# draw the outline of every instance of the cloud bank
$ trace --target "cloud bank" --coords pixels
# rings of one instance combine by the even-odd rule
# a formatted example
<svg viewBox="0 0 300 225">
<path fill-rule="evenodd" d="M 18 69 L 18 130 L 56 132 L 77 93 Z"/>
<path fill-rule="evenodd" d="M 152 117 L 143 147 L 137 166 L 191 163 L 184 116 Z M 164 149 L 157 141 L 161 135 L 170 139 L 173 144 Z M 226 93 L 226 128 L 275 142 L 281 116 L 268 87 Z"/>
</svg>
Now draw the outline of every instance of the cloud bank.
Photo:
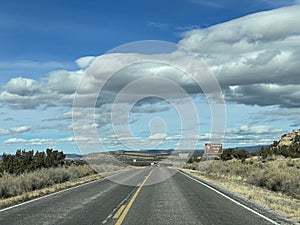
<svg viewBox="0 0 300 225">
<path fill-rule="evenodd" d="M 184 37 L 179 44 L 193 52 L 197 53 L 215 75 L 220 83 L 227 101 L 237 102 L 241 104 L 265 106 L 276 105 L 285 108 L 300 107 L 300 81 L 299 76 L 300 66 L 299 62 L 300 56 L 300 27 L 297 23 L 300 19 L 300 6 L 292 6 L 258 13 L 203 29 L 197 29 L 184 33 Z M 17 108 L 29 109 L 41 106 L 51 107 L 56 106 L 71 106 L 74 94 L 81 78 L 85 76 L 87 71 L 91 73 L 112 73 L 119 64 L 133 59 L 146 60 L 150 57 L 142 54 L 128 53 L 124 54 L 113 54 L 107 55 L 100 60 L 107 60 L 108 64 L 101 68 L 97 68 L 97 57 L 83 57 L 76 61 L 80 69 L 76 71 L 70 71 L 62 70 L 50 72 L 48 76 L 41 80 L 36 80 L 20 77 L 12 79 L 2 87 L 0 98 L 1 103 Z M 118 92 L 124 85 L 144 74 L 158 74 L 164 78 L 171 79 L 183 87 L 189 93 L 197 94 L 201 92 L 184 73 L 166 65 L 162 65 L 142 63 L 129 68 L 117 77 L 114 81 L 107 84 L 104 99 L 110 98 L 113 94 Z M 180 51 L 174 53 L 157 55 L 157 60 L 166 59 L 185 66 L 190 63 L 186 59 L 181 58 Z M 98 88 L 88 81 L 85 95 Z M 91 79 L 96 78 L 92 76 L 87 76 Z M 102 76 L 98 74 L 97 80 Z"/>
<path fill-rule="evenodd" d="M 179 102 L 184 100 L 177 90 L 163 84 L 163 79 L 170 80 L 182 88 L 189 95 L 193 97 L 203 96 L 203 90 L 196 85 L 192 78 L 203 71 L 199 71 L 199 67 L 193 65 L 193 54 L 189 57 L 182 53 L 187 49 L 201 58 L 216 77 L 222 89 L 226 101 L 230 103 L 264 106 L 281 106 L 282 112 L 267 112 L 271 116 L 266 119 L 265 115 L 257 115 L 253 118 L 266 123 L 270 117 L 279 119 L 286 118 L 293 122 L 294 127 L 299 125 L 300 89 L 300 65 L 299 61 L 300 57 L 300 6 L 292 6 L 254 14 L 203 29 L 195 29 L 184 33 L 178 50 L 168 53 L 155 54 L 129 53 L 112 53 L 96 57 L 92 56 L 83 57 L 76 60 L 78 67 L 76 71 L 61 70 L 51 71 L 46 77 L 39 79 L 20 77 L 13 78 L 2 86 L 0 94 L 0 106 L 14 109 L 46 109 L 50 107 L 63 107 L 69 110 L 61 115 L 51 119 L 45 119 L 46 122 L 69 121 L 73 118 L 70 109 L 73 105 L 74 96 L 79 96 L 80 104 L 83 108 L 91 105 L 89 101 L 99 89 L 99 85 L 105 83 L 103 90 L 95 103 L 96 107 L 96 115 L 90 114 L 95 117 L 95 123 L 78 127 L 83 133 L 88 134 L 93 126 L 101 130 L 105 137 L 100 137 L 101 141 L 111 146 L 119 146 L 119 140 L 111 134 L 111 110 L 113 101 L 124 88 L 131 82 L 150 76 L 155 76 L 162 79 L 154 79 L 145 85 L 137 85 L 126 93 L 120 104 L 127 104 L 137 96 L 150 95 L 154 92 L 158 95 L 167 95 Z M 236 128 L 228 129 L 225 141 L 243 144 L 250 144 L 254 141 L 261 144 L 269 143 L 273 137 L 282 133 L 281 129 L 273 129 L 269 126 L 251 126 L 246 124 Z M 164 143 L 172 145 L 176 140 L 185 139 L 187 144 L 192 140 L 209 141 L 209 135 L 192 136 L 168 135 L 161 133 L 155 133 L 145 139 L 141 138 L 121 137 L 129 143 L 135 143 L 139 142 L 141 146 L 151 142 L 155 143 L 163 139 Z M 134 115 L 151 113 L 159 113 L 170 110 L 170 106 L 157 98 L 146 98 L 137 102 L 131 111 Z M 75 142 L 74 138 L 62 139 L 30 139 L 15 137 L 10 137 L 3 144 L 23 143 L 31 145 L 51 144 L 55 142 Z M 0 135 L 4 136 L 25 133 L 32 129 L 28 126 L 21 126 L 8 129 L 0 129 Z M 133 61 L 141 62 L 124 68 L 120 71 L 115 71 L 119 66 Z M 91 112 L 86 108 L 78 111 L 84 117 Z M 189 68 L 192 76 L 188 75 L 181 68 Z M 114 72 L 112 77 L 106 83 L 105 76 Z M 163 63 L 166 59 L 171 64 L 179 65 L 179 68 Z M 210 86 L 206 79 L 202 79 L 204 86 Z M 68 129 L 75 129 L 78 124 L 74 123 Z M 128 123 L 134 123 L 134 118 Z M 79 83 L 82 88 L 78 91 Z M 261 140 L 262 135 L 267 138 Z M 86 138 L 86 142 L 93 141 Z"/>
<path fill-rule="evenodd" d="M 300 21 L 300 6 L 291 6 L 270 11 L 262 12 L 250 15 L 221 24 L 216 25 L 208 28 L 189 31 L 184 34 L 184 39 L 180 41 L 181 45 L 198 54 L 205 61 L 216 76 L 224 90 L 227 101 L 231 101 L 243 104 L 264 106 L 275 105 L 285 108 L 300 107 L 300 81 L 299 76 L 300 66 L 299 62 L 300 56 L 300 27 L 297 21 Z"/>
</svg>

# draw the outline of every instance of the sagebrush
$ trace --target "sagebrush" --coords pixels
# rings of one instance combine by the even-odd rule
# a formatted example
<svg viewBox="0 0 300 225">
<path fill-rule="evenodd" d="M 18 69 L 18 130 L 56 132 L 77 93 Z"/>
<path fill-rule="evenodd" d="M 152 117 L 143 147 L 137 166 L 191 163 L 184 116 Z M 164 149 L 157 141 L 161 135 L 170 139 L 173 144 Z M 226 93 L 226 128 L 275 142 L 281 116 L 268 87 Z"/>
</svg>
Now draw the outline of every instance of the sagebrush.
<svg viewBox="0 0 300 225">
<path fill-rule="evenodd" d="M 62 183 L 79 178 L 93 174 L 96 172 L 88 165 L 84 165 L 78 166 L 72 165 L 68 167 L 48 168 L 44 168 L 30 172 L 23 173 L 19 175 L 11 174 L 7 173 L 3 174 L 0 178 L 0 198 L 2 199 L 16 196 L 21 195 L 28 192 L 52 186 L 52 185 Z"/>
</svg>

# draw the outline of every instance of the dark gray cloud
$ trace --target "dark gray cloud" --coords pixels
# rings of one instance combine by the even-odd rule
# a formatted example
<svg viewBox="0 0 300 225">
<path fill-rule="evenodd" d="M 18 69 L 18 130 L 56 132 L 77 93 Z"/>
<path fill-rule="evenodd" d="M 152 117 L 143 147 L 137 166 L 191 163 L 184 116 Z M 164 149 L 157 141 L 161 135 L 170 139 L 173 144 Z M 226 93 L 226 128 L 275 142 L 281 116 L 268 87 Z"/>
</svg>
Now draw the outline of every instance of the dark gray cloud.
<svg viewBox="0 0 300 225">
<path fill-rule="evenodd" d="M 136 105 L 134 106 L 131 111 L 133 113 L 153 113 L 166 111 L 170 110 L 170 106 L 166 104 L 167 105 L 157 104 L 146 104 L 142 103 L 144 104 Z"/>
<path fill-rule="evenodd" d="M 232 87 L 225 91 L 226 100 L 235 102 L 243 104 L 252 105 L 266 106 L 277 105 L 281 107 L 294 108 L 300 108 L 300 85 L 285 85 L 263 84 L 255 84 L 253 85 L 248 85 Z"/>
</svg>

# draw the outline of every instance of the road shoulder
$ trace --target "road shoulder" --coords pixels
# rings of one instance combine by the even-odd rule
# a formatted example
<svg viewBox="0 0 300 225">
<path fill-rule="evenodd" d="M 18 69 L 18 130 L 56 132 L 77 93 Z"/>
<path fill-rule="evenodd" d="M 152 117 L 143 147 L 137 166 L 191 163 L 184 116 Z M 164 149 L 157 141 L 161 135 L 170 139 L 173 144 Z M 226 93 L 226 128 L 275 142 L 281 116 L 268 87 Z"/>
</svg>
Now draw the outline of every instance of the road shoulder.
<svg viewBox="0 0 300 225">
<path fill-rule="evenodd" d="M 299 224 L 295 218 L 287 218 L 286 214 L 282 212 L 277 210 L 273 210 L 268 206 L 256 200 L 248 198 L 246 194 L 248 188 L 255 188 L 246 186 L 241 188 L 244 191 L 237 191 L 231 186 L 233 185 L 228 185 L 228 182 L 225 183 L 219 180 L 214 179 L 206 177 L 205 174 L 198 171 L 186 169 L 177 169 L 187 175 L 213 188 L 231 198 L 235 200 L 261 214 L 273 220 L 277 221 L 281 224 Z M 264 193 L 269 194 L 269 190 Z M 256 186 L 255 189 L 259 189 Z"/>
</svg>

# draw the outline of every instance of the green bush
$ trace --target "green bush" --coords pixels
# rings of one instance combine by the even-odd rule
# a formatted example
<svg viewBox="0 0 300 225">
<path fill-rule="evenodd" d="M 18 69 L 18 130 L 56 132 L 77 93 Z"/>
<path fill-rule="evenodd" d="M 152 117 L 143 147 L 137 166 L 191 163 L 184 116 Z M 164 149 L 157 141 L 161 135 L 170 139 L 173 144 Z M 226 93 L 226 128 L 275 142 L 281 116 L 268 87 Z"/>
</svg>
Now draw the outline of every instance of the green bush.
<svg viewBox="0 0 300 225">
<path fill-rule="evenodd" d="M 236 159 L 244 160 L 252 156 L 251 155 L 247 150 L 242 149 L 238 149 L 228 148 L 230 149 L 225 149 L 223 152 L 222 159 L 225 161 L 230 160 L 235 158 Z"/>
<path fill-rule="evenodd" d="M 37 151 L 35 154 L 33 150 L 27 152 L 24 150 L 17 150 L 15 154 L 3 154 L 2 159 L 0 166 L 0 174 L 7 173 L 19 175 L 23 173 L 32 171 L 43 168 L 59 167 L 65 164 L 65 154 L 57 150 L 47 149 L 46 153 Z"/>
</svg>

